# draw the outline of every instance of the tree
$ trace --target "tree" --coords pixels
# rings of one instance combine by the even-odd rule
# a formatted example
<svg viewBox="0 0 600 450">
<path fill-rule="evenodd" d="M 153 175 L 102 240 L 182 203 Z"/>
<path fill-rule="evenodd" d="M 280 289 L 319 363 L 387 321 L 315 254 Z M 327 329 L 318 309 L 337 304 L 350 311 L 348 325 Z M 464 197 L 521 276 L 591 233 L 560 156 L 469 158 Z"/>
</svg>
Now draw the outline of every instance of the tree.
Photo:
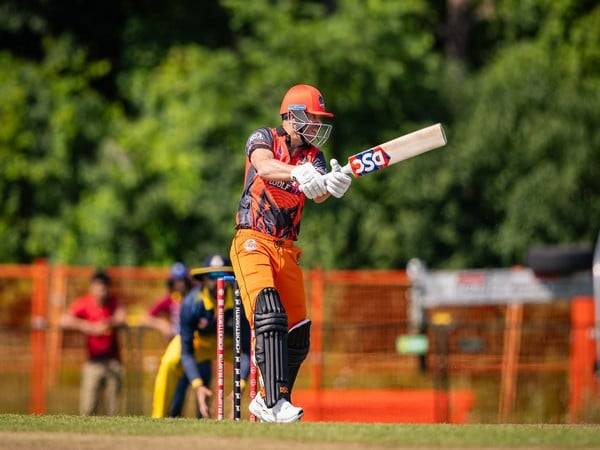
<svg viewBox="0 0 600 450">
<path fill-rule="evenodd" d="M 68 222 L 73 207 L 78 201 L 87 168 L 93 163 L 99 141 L 107 134 L 112 109 L 89 85 L 108 70 L 108 64 L 102 61 L 88 62 L 85 53 L 67 39 L 57 41 L 51 40 L 46 41 L 46 56 L 41 64 L 19 60 L 6 53 L 0 53 L 0 96 L 3 100 L 0 104 L 0 165 L 2 169 L 0 180 L 0 228 L 3 238 L 0 243 L 0 261 L 26 260 L 39 256 L 55 255 L 59 247 L 69 240 Z"/>
<path fill-rule="evenodd" d="M 354 2 L 340 2 L 335 12 L 311 3 L 290 2 L 274 10 L 268 2 L 231 2 L 226 2 L 235 26 L 245 29 L 236 49 L 209 50 L 196 45 L 174 47 L 163 61 L 153 69 L 134 69 L 121 79 L 121 89 L 126 102 L 135 113 L 131 118 L 123 118 L 112 138 L 104 145 L 98 165 L 90 174 L 89 191 L 84 192 L 77 216 L 86 218 L 92 210 L 111 204 L 116 214 L 104 214 L 104 226 L 81 226 L 82 239 L 80 247 L 92 251 L 84 259 L 89 260 L 102 249 L 107 252 L 104 258 L 133 264 L 143 262 L 164 263 L 176 257 L 196 262 L 208 251 L 226 252 L 233 232 L 234 215 L 241 192 L 244 162 L 243 149 L 245 140 L 257 126 L 277 125 L 279 103 L 286 89 L 297 82 L 314 82 L 326 93 L 329 104 L 343 119 L 336 125 L 336 134 L 330 154 L 348 155 L 349 151 L 396 135 L 425 119 L 436 106 L 434 102 L 426 108 L 407 92 L 433 97 L 432 84 L 439 61 L 431 51 L 433 39 L 426 26 L 429 11 L 422 2 L 391 6 L 375 2 L 356 9 Z M 331 201 L 328 206 L 308 209 L 303 231 L 307 265 L 337 266 L 369 263 L 377 257 L 367 243 L 355 256 L 348 252 L 355 248 L 350 240 L 356 225 L 365 219 L 368 211 Z M 378 182 L 366 180 L 357 190 L 358 203 L 378 197 Z M 399 91 L 400 103 L 391 98 L 393 91 Z M 354 31 L 360 26 L 363 31 L 358 37 Z M 310 57 L 311 64 L 298 64 Z M 378 265 L 390 263 L 387 256 Z"/>
<path fill-rule="evenodd" d="M 403 267 L 412 256 L 422 257 L 430 266 L 460 267 L 519 263 L 526 248 L 533 243 L 592 240 L 597 232 L 593 217 L 598 217 L 598 133 L 600 12 L 595 2 L 570 0 L 480 1 L 451 3 L 461 9 L 453 24 L 460 29 L 458 42 L 444 42 L 448 8 L 443 0 L 377 1 L 224 0 L 200 5 L 186 0 L 155 9 L 147 3 L 125 1 L 92 26 L 63 12 L 72 3 L 50 4 L 34 2 L 20 9 L 10 0 L 0 8 L 0 34 L 9 49 L 0 53 L 0 199 L 1 261 L 28 261 L 40 255 L 67 262 L 94 264 L 163 264 L 178 258 L 195 264 L 206 252 L 227 252 L 243 176 L 245 140 L 256 127 L 277 125 L 279 101 L 290 86 L 299 82 L 316 84 L 324 93 L 328 108 L 336 113 L 334 132 L 324 154 L 338 158 L 438 121 L 445 123 L 450 145 L 376 175 L 357 180 L 346 198 L 317 205 L 307 204 L 301 237 L 305 267 Z M 444 48 L 454 45 L 460 61 L 443 55 Z M 200 7 L 204 27 L 193 27 Z"/>
<path fill-rule="evenodd" d="M 128 95 L 127 101 L 138 111 L 135 118 L 120 118 L 111 137 L 105 141 L 96 165 L 89 173 L 87 186 L 77 209 L 81 238 L 80 247 L 85 249 L 84 260 L 93 261 L 99 259 L 121 264 L 166 263 L 176 258 L 198 263 L 206 253 L 227 251 L 226 244 L 231 237 L 235 201 L 241 181 L 240 176 L 244 161 L 235 150 L 243 140 L 240 131 L 241 118 L 237 114 L 235 92 L 238 76 L 235 58 L 230 52 L 211 52 L 196 46 L 174 48 L 158 67 L 150 71 L 136 71 L 122 84 Z M 96 226 L 91 228 L 87 222 L 94 211 L 106 211 L 95 219 Z"/>
<path fill-rule="evenodd" d="M 456 176 L 446 190 L 445 220 L 454 222 L 455 230 L 447 243 L 454 251 L 447 263 L 454 266 L 521 263 L 528 247 L 536 243 L 593 242 L 598 232 L 598 224 L 593 217 L 600 217 L 600 180 L 596 169 L 600 161 L 600 135 L 596 123 L 600 113 L 600 100 L 598 86 L 598 26 L 600 22 L 600 7 L 591 14 L 583 17 L 571 26 L 563 42 L 547 38 L 550 33 L 544 30 L 537 41 L 512 45 L 504 50 L 473 82 L 468 91 L 465 111 L 457 118 L 456 136 L 452 139 L 452 158 L 448 161 Z"/>
</svg>

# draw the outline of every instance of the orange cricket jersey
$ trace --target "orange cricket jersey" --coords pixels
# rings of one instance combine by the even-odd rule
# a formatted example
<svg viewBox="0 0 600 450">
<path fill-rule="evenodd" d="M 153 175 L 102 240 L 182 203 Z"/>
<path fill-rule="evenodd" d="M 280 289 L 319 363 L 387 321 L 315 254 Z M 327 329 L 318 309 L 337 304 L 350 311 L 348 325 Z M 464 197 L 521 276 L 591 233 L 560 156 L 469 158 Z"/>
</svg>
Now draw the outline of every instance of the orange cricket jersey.
<svg viewBox="0 0 600 450">
<path fill-rule="evenodd" d="M 273 152 L 275 159 L 291 165 L 298 165 L 308 162 L 312 163 L 319 172 L 326 174 L 326 163 L 322 152 L 314 146 L 304 146 L 297 149 L 294 154 L 290 155 L 288 144 L 289 137 L 282 127 L 275 128 L 261 128 L 254 131 L 246 143 L 246 163 L 244 189 L 242 194 L 236 219 L 236 229 L 251 229 L 271 236 L 278 239 L 284 239 L 297 240 L 299 234 L 302 211 L 306 197 L 299 189 L 295 182 L 268 181 L 258 176 L 256 170 L 250 162 L 250 157 L 253 151 L 258 148 L 270 148 Z"/>
<path fill-rule="evenodd" d="M 237 215 L 237 231 L 233 241 L 230 253 L 232 264 L 239 286 L 246 314 L 252 327 L 257 298 L 261 290 L 268 287 L 276 288 L 287 314 L 288 326 L 291 327 L 306 318 L 306 310 L 303 277 L 299 262 L 301 251 L 294 243 L 298 236 L 304 203 L 306 198 L 294 182 L 279 182 L 266 180 L 258 176 L 256 170 L 249 161 L 253 151 L 258 148 L 268 148 L 272 150 L 275 158 L 287 164 L 298 165 L 307 162 L 311 162 L 320 173 L 326 173 L 326 164 L 322 152 L 314 146 L 305 146 L 298 149 L 290 156 L 287 133 L 281 127 L 276 129 L 260 128 L 251 135 L 246 144 L 247 161 L 244 187 Z"/>
</svg>

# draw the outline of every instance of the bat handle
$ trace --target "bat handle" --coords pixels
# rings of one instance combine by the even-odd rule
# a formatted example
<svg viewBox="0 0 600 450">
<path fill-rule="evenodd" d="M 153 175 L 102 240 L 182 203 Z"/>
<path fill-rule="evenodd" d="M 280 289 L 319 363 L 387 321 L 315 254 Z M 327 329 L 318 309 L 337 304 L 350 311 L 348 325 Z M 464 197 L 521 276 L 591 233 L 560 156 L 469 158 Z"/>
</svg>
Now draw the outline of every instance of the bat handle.
<svg viewBox="0 0 600 450">
<path fill-rule="evenodd" d="M 349 163 L 348 163 L 341 168 L 341 172 L 348 175 L 353 175 L 353 173 Z"/>
</svg>

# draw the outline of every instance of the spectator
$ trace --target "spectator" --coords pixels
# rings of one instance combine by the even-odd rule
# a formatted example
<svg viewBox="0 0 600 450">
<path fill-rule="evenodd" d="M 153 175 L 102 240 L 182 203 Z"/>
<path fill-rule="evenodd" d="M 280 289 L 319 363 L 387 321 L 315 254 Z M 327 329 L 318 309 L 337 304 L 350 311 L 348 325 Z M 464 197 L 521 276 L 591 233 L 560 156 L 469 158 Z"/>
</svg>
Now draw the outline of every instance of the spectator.
<svg viewBox="0 0 600 450">
<path fill-rule="evenodd" d="M 125 325 L 125 310 L 110 292 L 111 279 L 104 271 L 99 270 L 95 272 L 91 279 L 88 294 L 75 300 L 61 319 L 61 326 L 65 329 L 77 330 L 86 335 L 86 339 L 88 358 L 83 366 L 80 396 L 80 413 L 84 415 L 97 415 L 101 396 L 104 393 L 106 415 L 116 415 L 118 408 L 118 398 L 122 382 L 122 366 L 120 362 L 116 328 Z"/>
<path fill-rule="evenodd" d="M 170 340 L 179 333 L 179 311 L 182 300 L 192 288 L 192 283 L 188 273 L 187 267 L 181 262 L 176 262 L 171 268 L 169 277 L 167 281 L 167 286 L 168 292 L 153 304 L 143 322 L 144 325 L 157 330 L 167 339 Z"/>
</svg>

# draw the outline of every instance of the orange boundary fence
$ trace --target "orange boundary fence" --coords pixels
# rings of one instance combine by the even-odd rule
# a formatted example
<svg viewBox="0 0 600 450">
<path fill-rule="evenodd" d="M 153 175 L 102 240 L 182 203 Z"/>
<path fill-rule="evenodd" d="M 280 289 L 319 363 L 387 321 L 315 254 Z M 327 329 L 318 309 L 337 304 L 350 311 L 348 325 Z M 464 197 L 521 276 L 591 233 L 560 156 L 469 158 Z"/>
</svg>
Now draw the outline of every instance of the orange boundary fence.
<svg viewBox="0 0 600 450">
<path fill-rule="evenodd" d="M 46 411 L 47 388 L 55 383 L 61 356 L 62 334 L 56 324 L 66 304 L 68 276 L 88 277 L 94 268 L 59 265 L 50 266 L 45 260 L 40 260 L 31 265 L 20 265 L 14 264 L 0 265 L 0 278 L 13 278 L 30 279 L 32 283 L 30 344 L 31 352 L 30 413 L 41 414 Z M 325 271 L 317 269 L 306 272 L 306 279 L 310 286 L 309 292 L 313 332 L 311 341 L 310 378 L 309 390 L 302 391 L 301 395 L 313 405 L 312 413 L 317 418 L 323 418 L 323 409 L 328 408 L 326 400 L 334 395 L 333 390 L 323 388 L 323 331 L 326 321 L 324 304 L 327 286 L 337 283 L 409 286 L 409 281 L 404 271 Z M 569 398 L 568 415 L 571 422 L 577 421 L 586 405 L 585 400 L 596 387 L 594 372 L 595 353 L 594 348 L 594 317 L 593 298 L 577 297 L 571 301 L 571 345 L 568 363 L 553 362 L 542 370 L 569 371 Z M 498 415 L 499 420 L 507 419 L 513 407 L 516 394 L 516 382 L 519 372 L 543 369 L 526 362 L 519 362 L 522 316 L 521 308 L 515 307 L 506 309 L 504 341 L 501 363 L 485 366 L 502 374 Z M 114 267 L 107 269 L 114 279 L 155 280 L 165 278 L 168 272 L 165 268 Z M 457 393 L 461 405 L 472 406 L 472 397 L 464 393 Z M 464 413 L 449 420 L 464 420 Z M 362 391 L 356 390 L 354 399 L 364 395 Z M 413 397 L 430 394 L 412 392 Z M 387 391 L 381 391 L 382 398 L 387 398 Z M 370 391 L 377 398 L 377 391 Z M 339 420 L 346 420 L 340 416 Z"/>
</svg>

